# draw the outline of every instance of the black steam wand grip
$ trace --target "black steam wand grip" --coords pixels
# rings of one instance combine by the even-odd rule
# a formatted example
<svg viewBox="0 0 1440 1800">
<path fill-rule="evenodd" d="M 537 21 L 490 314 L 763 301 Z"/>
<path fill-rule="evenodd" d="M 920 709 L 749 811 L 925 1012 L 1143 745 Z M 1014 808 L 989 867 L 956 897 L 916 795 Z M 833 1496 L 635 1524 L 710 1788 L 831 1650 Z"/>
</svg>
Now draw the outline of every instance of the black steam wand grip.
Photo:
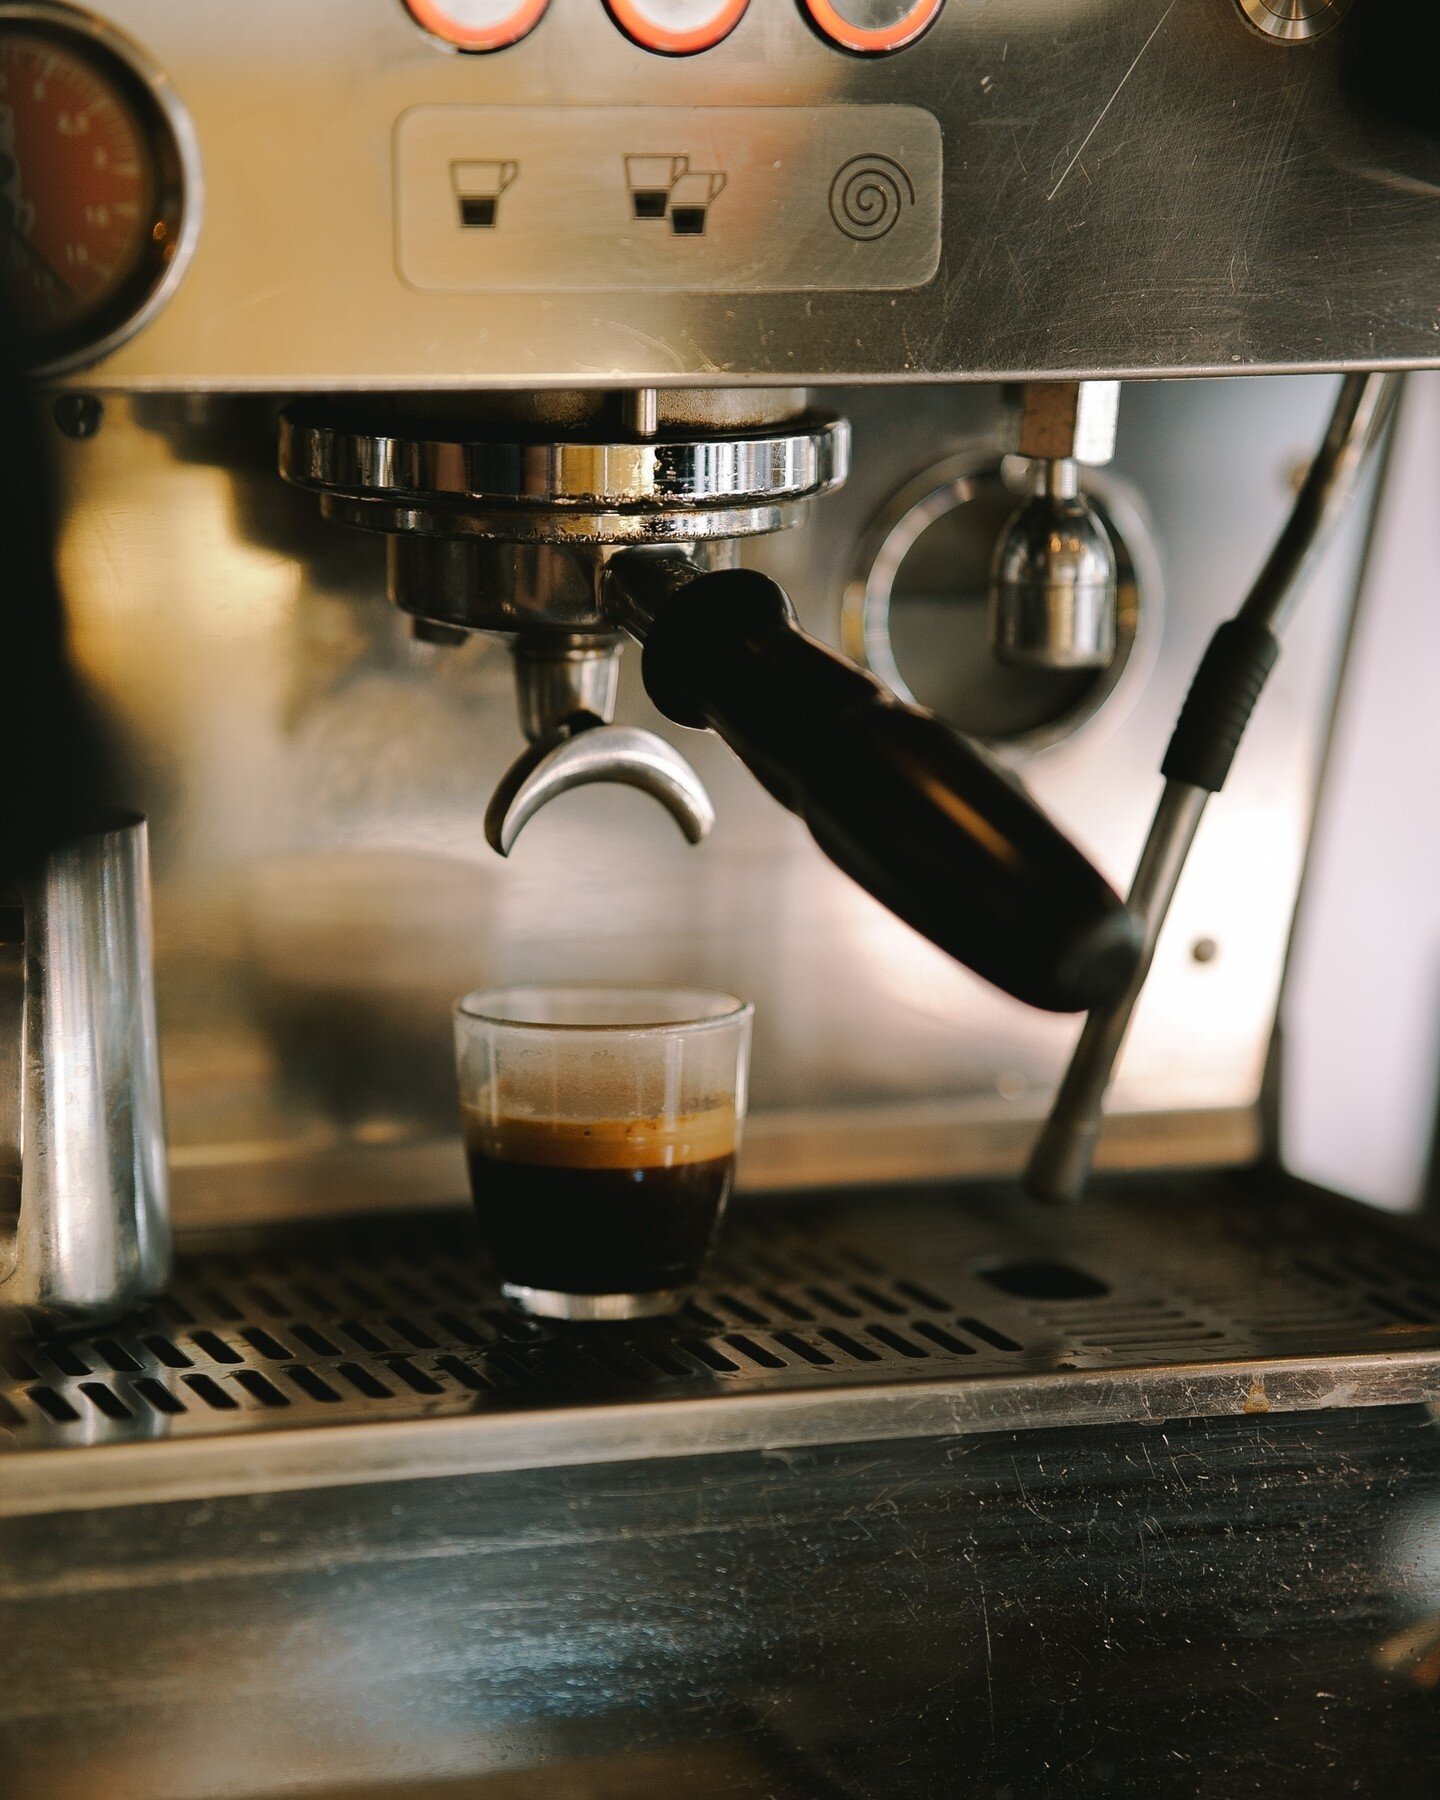
<svg viewBox="0 0 1440 1800">
<path fill-rule="evenodd" d="M 697 574 L 677 558 L 630 553 L 609 564 L 606 587 L 614 611 L 644 642 L 642 670 L 648 693 L 661 712 L 681 725 L 713 728 L 781 804 L 802 818 L 825 853 L 882 904 L 951 955 L 1019 1000 L 1053 1011 L 1083 1011 L 1123 991 L 1139 958 L 1139 934 L 1120 897 L 1005 771 L 931 713 L 901 704 L 879 682 L 802 632 L 782 588 L 758 573 L 736 569 Z"/>
</svg>

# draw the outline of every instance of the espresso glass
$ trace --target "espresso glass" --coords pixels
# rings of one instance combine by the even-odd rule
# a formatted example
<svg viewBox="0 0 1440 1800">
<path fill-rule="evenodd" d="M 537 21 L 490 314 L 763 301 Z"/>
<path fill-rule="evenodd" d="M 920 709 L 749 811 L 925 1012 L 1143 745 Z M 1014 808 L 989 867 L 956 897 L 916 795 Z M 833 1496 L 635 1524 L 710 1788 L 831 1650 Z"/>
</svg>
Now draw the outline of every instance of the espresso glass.
<svg viewBox="0 0 1440 1800">
<path fill-rule="evenodd" d="M 692 1290 L 728 1199 L 744 1115 L 752 1006 L 730 996 L 696 990 L 576 986 L 532 986 L 469 994 L 456 1005 L 455 1022 L 461 1114 L 476 1213 L 507 1300 L 525 1313 L 577 1322 L 634 1319 L 673 1311 Z"/>
</svg>

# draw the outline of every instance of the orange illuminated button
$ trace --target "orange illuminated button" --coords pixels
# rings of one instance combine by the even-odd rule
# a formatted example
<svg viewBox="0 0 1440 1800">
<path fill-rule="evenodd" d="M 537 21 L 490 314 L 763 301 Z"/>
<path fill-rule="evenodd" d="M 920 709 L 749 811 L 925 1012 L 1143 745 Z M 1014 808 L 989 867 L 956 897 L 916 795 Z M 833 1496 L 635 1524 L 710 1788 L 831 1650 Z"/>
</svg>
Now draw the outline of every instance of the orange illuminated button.
<svg viewBox="0 0 1440 1800">
<path fill-rule="evenodd" d="M 606 0 L 610 13 L 622 30 L 634 41 L 648 50 L 671 55 L 690 55 L 713 47 L 732 31 L 745 12 L 750 0 Z"/>
<path fill-rule="evenodd" d="M 549 5 L 549 0 L 404 0 L 408 10 L 418 23 L 446 42 L 464 51 L 483 52 L 504 48 L 527 35 L 538 23 Z"/>
<path fill-rule="evenodd" d="M 819 32 L 830 41 L 851 52 L 870 55 L 889 53 L 913 43 L 936 19 L 945 0 L 801 0 L 806 12 Z"/>
</svg>

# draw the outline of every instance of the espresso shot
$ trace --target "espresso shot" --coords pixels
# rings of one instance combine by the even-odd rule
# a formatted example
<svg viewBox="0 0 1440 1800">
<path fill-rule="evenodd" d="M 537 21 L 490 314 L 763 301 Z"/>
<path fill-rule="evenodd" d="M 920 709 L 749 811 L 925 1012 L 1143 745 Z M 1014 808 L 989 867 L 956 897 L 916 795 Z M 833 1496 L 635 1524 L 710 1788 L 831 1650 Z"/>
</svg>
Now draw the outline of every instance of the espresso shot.
<svg viewBox="0 0 1440 1800">
<path fill-rule="evenodd" d="M 576 1295 L 622 1294 L 653 1297 L 661 1310 L 694 1285 L 716 1232 L 732 1182 L 736 1120 L 729 1104 L 673 1120 L 575 1120 L 503 1118 L 491 1123 L 470 1112 L 463 1115 L 472 1193 L 481 1228 L 506 1287 Z"/>
<path fill-rule="evenodd" d="M 477 1218 L 505 1298 L 519 1310 L 547 1318 L 591 1322 L 647 1317 L 675 1310 L 694 1287 L 718 1229 L 732 1183 L 744 1111 L 751 1009 L 744 1001 L 694 990 L 535 987 L 468 996 L 455 1010 L 461 1119 Z"/>
</svg>

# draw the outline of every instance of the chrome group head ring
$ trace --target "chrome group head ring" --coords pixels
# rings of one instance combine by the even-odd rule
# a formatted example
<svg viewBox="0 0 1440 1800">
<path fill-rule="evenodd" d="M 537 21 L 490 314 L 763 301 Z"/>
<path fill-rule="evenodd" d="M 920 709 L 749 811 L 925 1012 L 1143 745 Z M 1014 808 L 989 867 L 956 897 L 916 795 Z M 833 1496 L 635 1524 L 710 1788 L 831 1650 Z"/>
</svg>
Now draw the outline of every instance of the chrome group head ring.
<svg viewBox="0 0 1440 1800">
<path fill-rule="evenodd" d="M 329 515 L 383 530 L 540 540 L 635 542 L 756 535 L 792 523 L 799 504 L 839 486 L 848 470 L 849 430 L 844 420 L 812 413 L 782 424 L 706 435 L 690 432 L 643 440 L 584 441 L 563 436 L 536 439 L 426 431 L 424 424 L 371 426 L 360 416 L 304 402 L 281 416 L 280 472 L 293 484 L 319 494 Z"/>
</svg>

